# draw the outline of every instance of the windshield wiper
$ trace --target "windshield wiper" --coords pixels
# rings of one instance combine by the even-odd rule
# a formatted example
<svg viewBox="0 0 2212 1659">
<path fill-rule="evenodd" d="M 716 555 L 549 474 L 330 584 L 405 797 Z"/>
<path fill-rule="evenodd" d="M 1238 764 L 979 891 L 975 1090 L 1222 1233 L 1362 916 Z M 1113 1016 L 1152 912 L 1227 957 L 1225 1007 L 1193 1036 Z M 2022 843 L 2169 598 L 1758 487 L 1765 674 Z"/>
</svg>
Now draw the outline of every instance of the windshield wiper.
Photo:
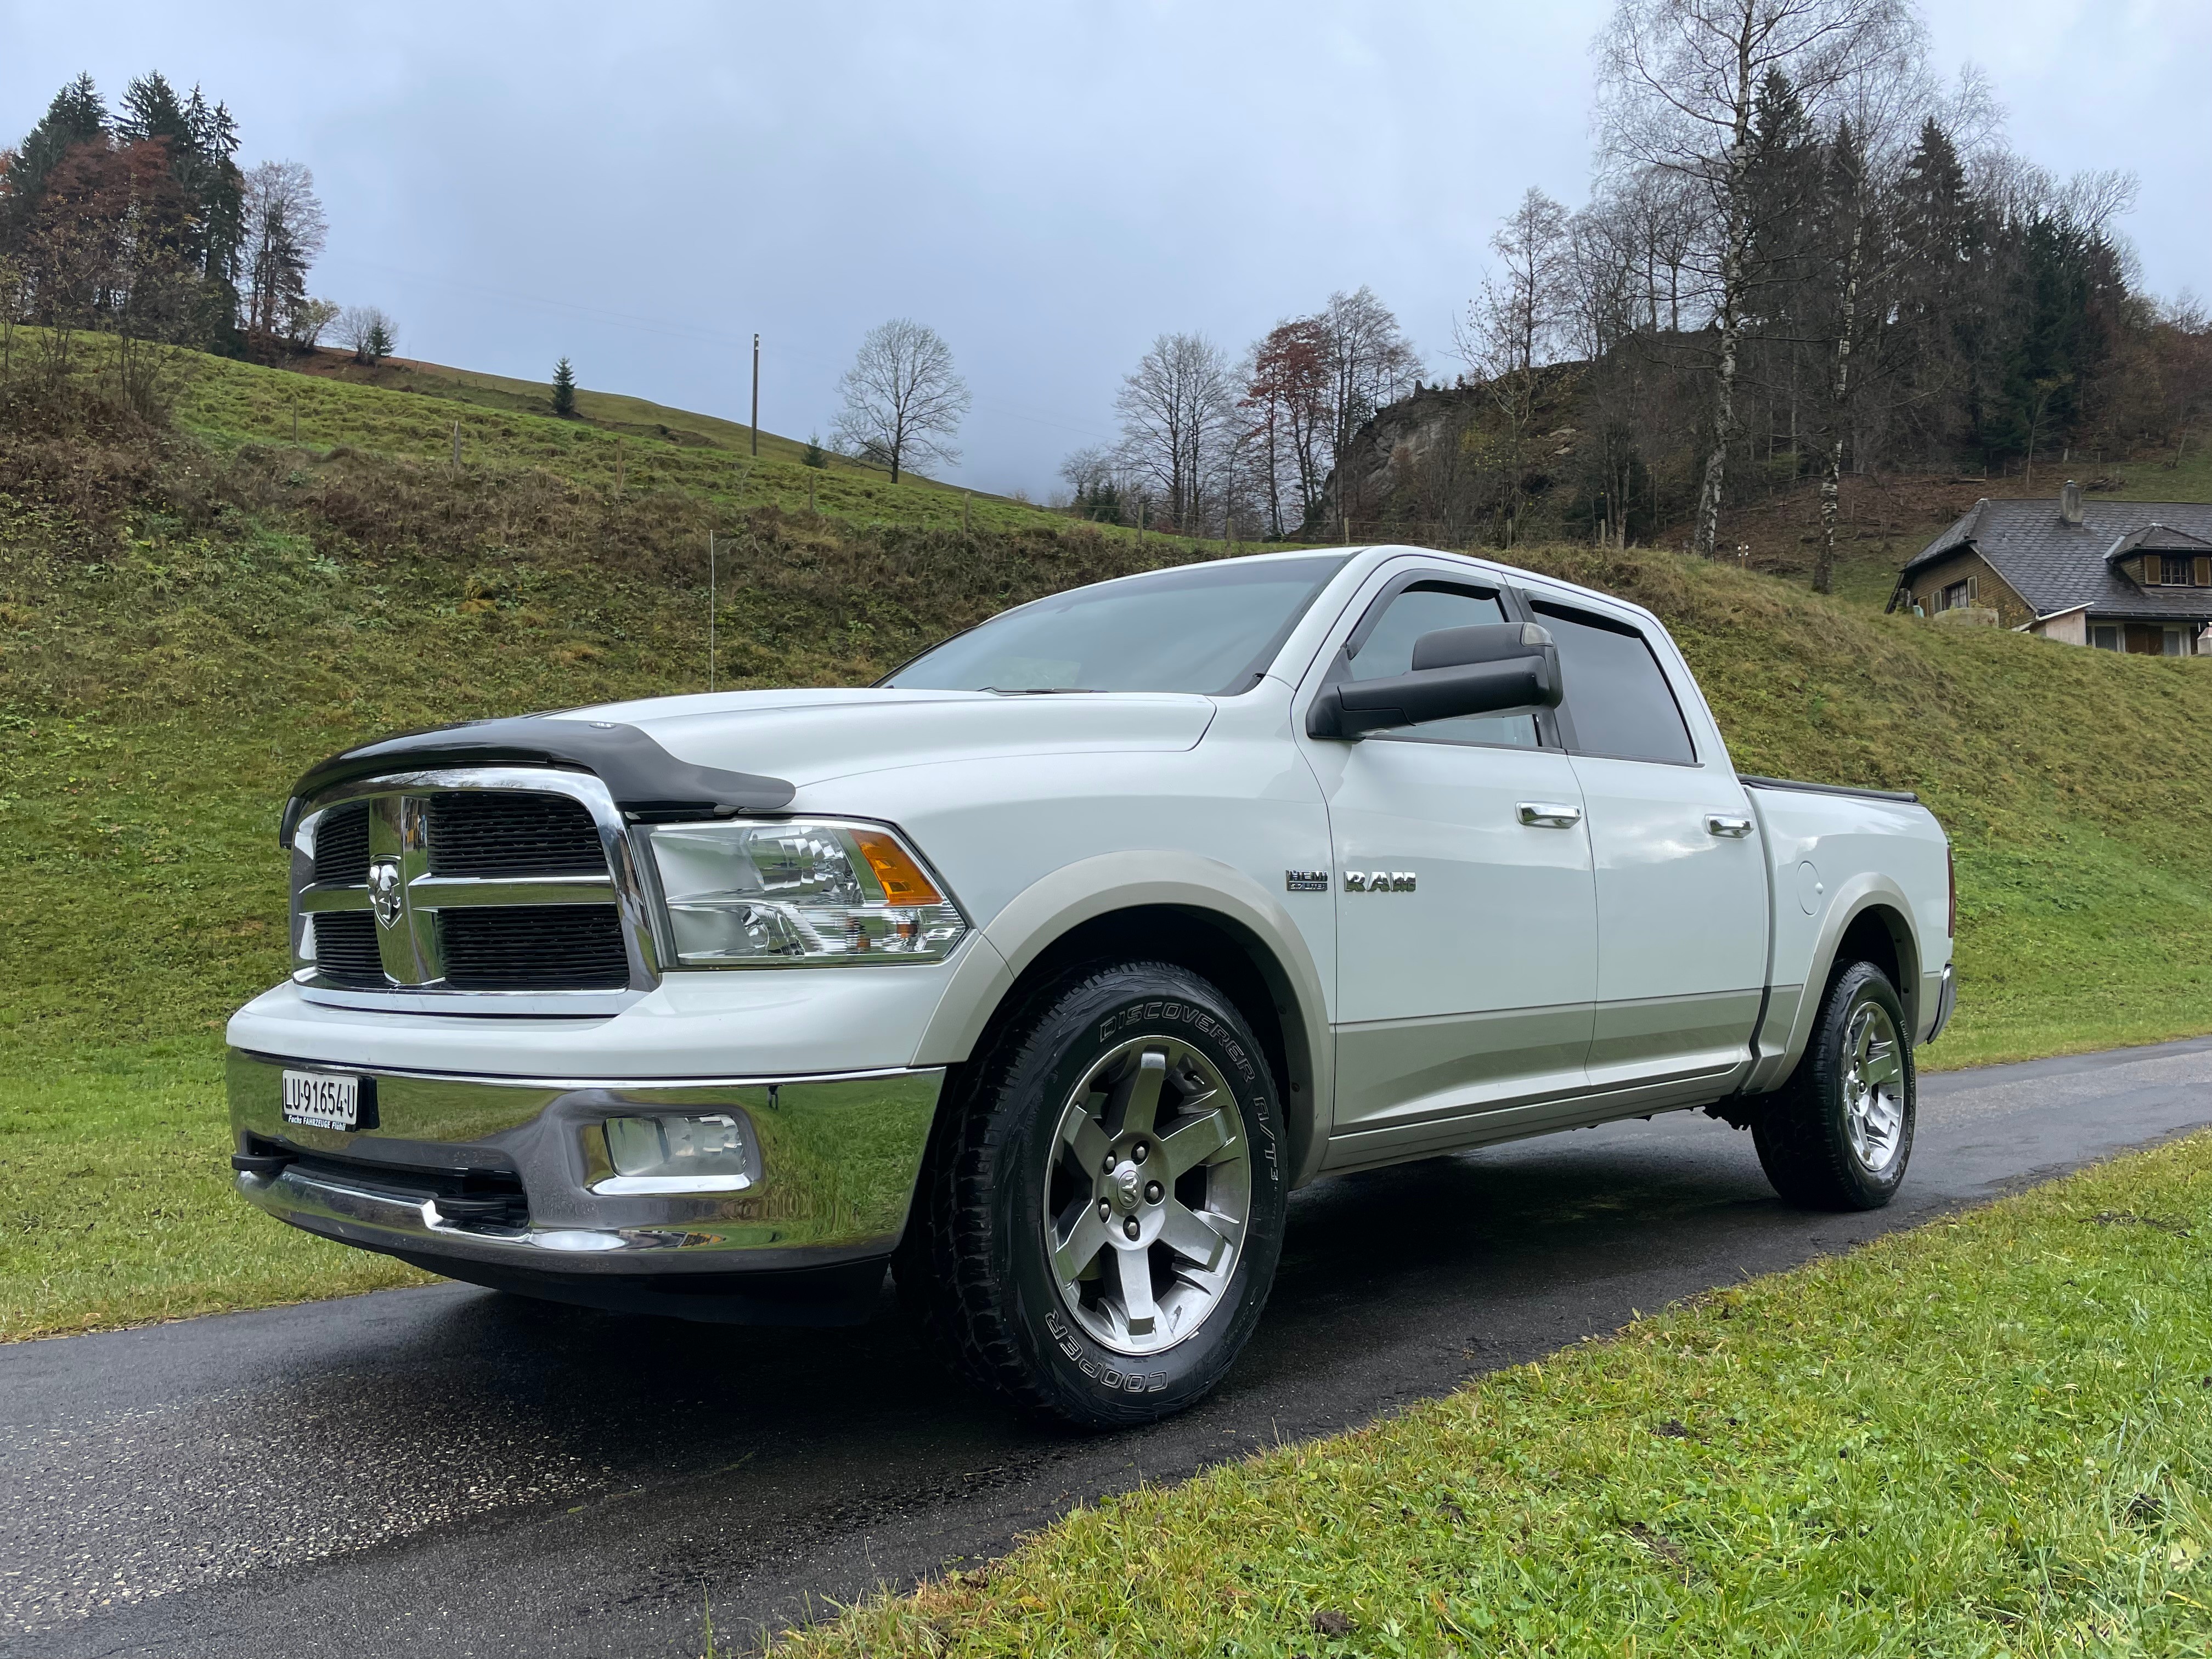
<svg viewBox="0 0 2212 1659">
<path fill-rule="evenodd" d="M 976 689 L 982 691 L 1005 696 L 1027 696 L 1077 694 L 1100 695 L 1098 689 L 1068 686 L 1060 687 L 1027 687 L 1005 688 L 995 686 L 986 686 Z"/>
</svg>

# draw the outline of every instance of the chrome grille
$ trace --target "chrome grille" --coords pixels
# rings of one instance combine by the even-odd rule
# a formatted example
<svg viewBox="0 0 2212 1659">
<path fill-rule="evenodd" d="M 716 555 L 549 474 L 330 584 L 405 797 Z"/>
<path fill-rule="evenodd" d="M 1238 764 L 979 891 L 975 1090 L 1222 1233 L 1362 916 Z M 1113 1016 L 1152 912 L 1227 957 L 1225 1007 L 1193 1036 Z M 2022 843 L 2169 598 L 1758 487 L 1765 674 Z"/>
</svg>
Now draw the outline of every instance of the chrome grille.
<svg viewBox="0 0 2212 1659">
<path fill-rule="evenodd" d="M 366 882 L 370 856 L 369 804 L 365 800 L 336 805 L 323 816 L 314 836 L 314 867 L 316 881 L 351 884 Z"/>
<path fill-rule="evenodd" d="M 325 975 L 347 986 L 360 988 L 380 988 L 388 982 L 383 971 L 374 915 L 364 910 L 324 912 L 314 918 L 317 966 Z M 361 866 L 365 872 L 367 860 L 365 851 Z"/>
<path fill-rule="evenodd" d="M 295 938 L 314 941 L 296 976 L 309 992 L 348 993 L 356 1005 L 509 1012 L 614 1012 L 607 996 L 644 990 L 658 980 L 653 938 L 621 817 L 598 779 L 571 773 L 505 767 L 420 772 L 349 786 L 307 815 L 295 864 Z"/>
<path fill-rule="evenodd" d="M 616 988 L 628 983 L 627 955 L 617 911 L 607 905 L 556 905 L 509 908 L 450 909 L 442 918 L 445 981 L 457 989 Z"/>
<path fill-rule="evenodd" d="M 604 874 L 608 867 L 597 825 L 582 803 L 569 797 L 480 791 L 443 793 L 428 798 L 429 866 L 436 875 L 487 877 L 582 873 Z"/>
</svg>

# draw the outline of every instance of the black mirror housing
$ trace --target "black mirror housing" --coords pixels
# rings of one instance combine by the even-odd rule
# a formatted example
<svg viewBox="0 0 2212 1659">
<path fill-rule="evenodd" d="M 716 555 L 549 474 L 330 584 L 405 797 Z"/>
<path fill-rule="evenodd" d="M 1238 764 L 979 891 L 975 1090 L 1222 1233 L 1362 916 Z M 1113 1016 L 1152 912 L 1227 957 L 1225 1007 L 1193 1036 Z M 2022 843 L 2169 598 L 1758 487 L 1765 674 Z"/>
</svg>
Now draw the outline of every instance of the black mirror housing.
<svg viewBox="0 0 2212 1659">
<path fill-rule="evenodd" d="M 1553 635 L 1539 623 L 1504 623 L 1435 630 L 1420 635 L 1414 643 L 1409 665 L 1413 672 L 1474 665 L 1542 654 L 1557 657 Z"/>
<path fill-rule="evenodd" d="M 1369 681 L 1340 681 L 1324 687 L 1308 710 L 1307 732 L 1312 737 L 1357 740 L 1367 732 L 1460 717 L 1557 707 L 1563 691 L 1555 646 L 1548 632 L 1536 624 L 1507 623 L 1438 630 L 1422 635 L 1414 645 L 1413 672 Z"/>
</svg>

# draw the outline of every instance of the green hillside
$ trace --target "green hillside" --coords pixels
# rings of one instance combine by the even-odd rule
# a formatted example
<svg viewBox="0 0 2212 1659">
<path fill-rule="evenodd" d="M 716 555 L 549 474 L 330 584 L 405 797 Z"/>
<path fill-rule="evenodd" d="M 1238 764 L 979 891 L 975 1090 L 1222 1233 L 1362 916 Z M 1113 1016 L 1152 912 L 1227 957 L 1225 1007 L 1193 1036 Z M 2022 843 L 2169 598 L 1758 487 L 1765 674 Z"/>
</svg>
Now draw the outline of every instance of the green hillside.
<svg viewBox="0 0 2212 1659">
<path fill-rule="evenodd" d="M 1006 529 L 1062 521 L 1058 515 L 994 495 L 969 493 L 907 472 L 895 486 L 885 471 L 831 455 L 823 469 L 804 465 L 804 444 L 763 431 L 759 458 L 750 456 L 748 428 L 612 393 L 579 392 L 580 419 L 552 417 L 544 386 L 393 359 L 370 369 L 325 353 L 313 360 L 313 373 L 274 370 L 202 353 L 176 350 L 170 390 L 177 428 L 222 453 L 246 446 L 276 445 L 316 460 L 365 456 L 453 476 L 455 429 L 459 428 L 461 480 L 494 486 L 518 474 L 543 473 L 627 501 L 677 491 L 726 512 L 769 506 L 798 513 L 812 502 L 820 514 L 870 523 Z"/>
<path fill-rule="evenodd" d="M 349 353 L 321 349 L 295 360 L 288 367 L 317 378 L 439 398 L 505 413 L 550 416 L 550 385 L 392 356 L 373 365 L 357 362 Z M 752 433 L 746 425 L 625 395 L 578 387 L 577 420 L 598 429 L 641 440 L 717 447 L 734 454 L 749 454 Z M 763 428 L 758 444 L 763 459 L 797 464 L 803 459 L 805 443 Z M 951 488 L 918 477 L 915 483 L 923 487 Z"/>
<path fill-rule="evenodd" d="M 522 413 L 463 407 L 464 465 L 449 465 L 454 402 L 206 360 L 165 434 L 88 408 L 8 407 L 0 416 L 0 1335 L 197 1311 L 395 1282 L 406 1270 L 277 1228 L 227 1194 L 218 1036 L 227 1012 L 283 973 L 283 863 L 271 831 L 286 786 L 314 758 L 377 732 L 706 684 L 707 534 L 720 536 L 720 684 L 857 683 L 1004 605 L 1096 578 L 1220 551 L 1098 531 L 1013 504 L 977 501 L 973 534 L 960 531 L 958 496 L 845 470 L 817 477 L 823 514 L 805 511 L 805 468 L 766 458 L 752 469 L 718 447 L 629 440 L 617 492 L 612 434 Z M 1959 838 L 1962 1009 L 1936 1064 L 2107 1046 L 2212 1029 L 2212 794 L 2203 733 L 2212 729 L 2212 662 L 2113 656 L 1889 617 L 1671 553 L 1537 548 L 1515 557 L 1649 604 L 1677 629 L 1745 769 L 1920 789 Z"/>
</svg>

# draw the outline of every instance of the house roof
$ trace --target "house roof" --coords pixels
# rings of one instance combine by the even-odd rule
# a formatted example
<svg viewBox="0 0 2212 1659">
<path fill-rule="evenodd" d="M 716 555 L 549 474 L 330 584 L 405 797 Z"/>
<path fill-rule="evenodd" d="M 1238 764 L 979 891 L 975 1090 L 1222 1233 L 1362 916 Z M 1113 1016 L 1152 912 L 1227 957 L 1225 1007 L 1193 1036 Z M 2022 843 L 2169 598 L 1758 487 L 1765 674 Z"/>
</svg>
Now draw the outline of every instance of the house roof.
<svg viewBox="0 0 2212 1659">
<path fill-rule="evenodd" d="M 2195 553 L 2212 550 L 2212 503 L 2168 503 L 2084 500 L 2081 525 L 2069 525 L 2061 516 L 2059 501 L 2048 499 L 1983 500 L 1936 538 L 1900 571 L 1900 581 L 1942 557 L 1970 546 L 2041 617 L 2086 607 L 2092 612 L 2142 617 L 2212 618 L 2212 588 L 2142 587 L 2115 568 L 2114 560 L 2143 550 Z"/>
</svg>

